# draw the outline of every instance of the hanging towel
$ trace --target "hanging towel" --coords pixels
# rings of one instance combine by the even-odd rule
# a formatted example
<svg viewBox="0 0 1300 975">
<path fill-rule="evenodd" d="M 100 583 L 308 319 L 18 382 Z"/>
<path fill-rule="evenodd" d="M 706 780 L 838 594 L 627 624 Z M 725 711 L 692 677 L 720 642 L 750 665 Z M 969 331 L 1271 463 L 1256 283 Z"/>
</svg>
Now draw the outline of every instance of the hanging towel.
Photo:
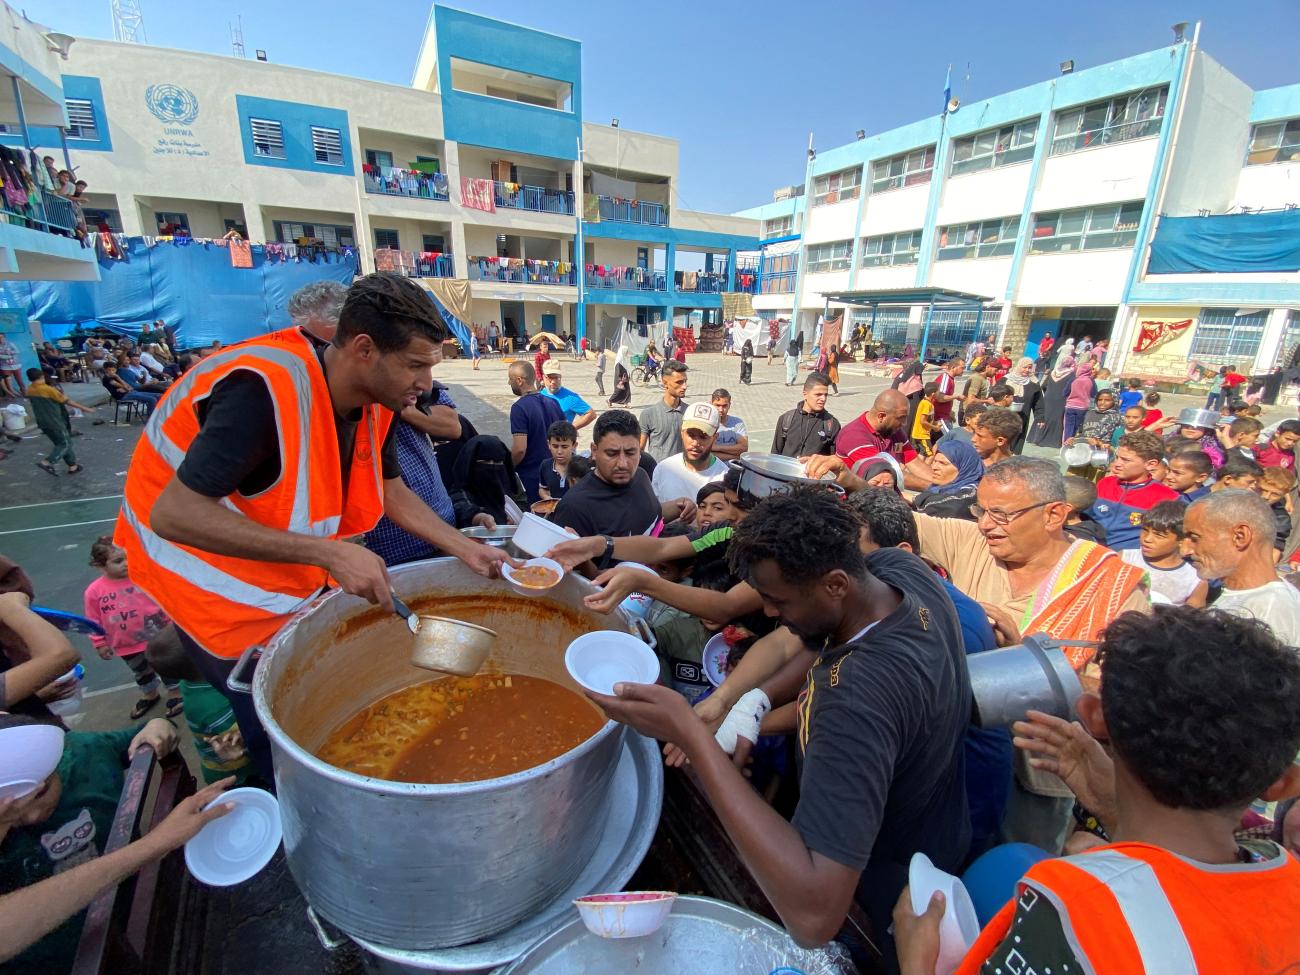
<svg viewBox="0 0 1300 975">
<path fill-rule="evenodd" d="M 461 176 L 461 202 L 462 206 L 495 214 L 494 188 L 493 181 L 488 179 L 477 179 Z"/>
<path fill-rule="evenodd" d="M 248 241 L 232 238 L 228 242 L 231 266 L 235 268 L 251 269 L 253 265 L 251 246 Z"/>
</svg>

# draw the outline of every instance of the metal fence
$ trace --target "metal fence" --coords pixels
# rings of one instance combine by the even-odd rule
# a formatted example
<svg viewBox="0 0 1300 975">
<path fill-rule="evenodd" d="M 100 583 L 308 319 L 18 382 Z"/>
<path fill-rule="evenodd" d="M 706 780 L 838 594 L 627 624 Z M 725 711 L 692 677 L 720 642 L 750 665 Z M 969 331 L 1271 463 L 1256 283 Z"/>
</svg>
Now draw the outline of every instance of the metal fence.
<svg viewBox="0 0 1300 975">
<path fill-rule="evenodd" d="M 494 181 L 494 199 L 496 207 L 574 216 L 574 194 L 570 192 L 529 185 L 498 181 Z"/>
</svg>

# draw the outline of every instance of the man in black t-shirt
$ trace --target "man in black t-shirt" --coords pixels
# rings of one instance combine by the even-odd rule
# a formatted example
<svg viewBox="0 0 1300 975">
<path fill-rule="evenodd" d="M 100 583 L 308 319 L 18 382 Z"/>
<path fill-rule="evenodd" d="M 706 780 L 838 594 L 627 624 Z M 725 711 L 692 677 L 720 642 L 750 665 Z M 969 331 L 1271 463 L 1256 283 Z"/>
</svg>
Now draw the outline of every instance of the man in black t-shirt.
<svg viewBox="0 0 1300 975">
<path fill-rule="evenodd" d="M 969 846 L 969 823 L 964 790 L 963 736 L 970 717 L 971 697 L 957 615 L 937 576 L 912 554 L 889 548 L 864 557 L 858 544 L 862 525 L 856 513 L 827 491 L 803 490 L 767 498 L 737 527 L 730 544 L 730 565 L 761 594 L 764 609 L 819 653 L 798 701 L 799 803 L 792 822 L 783 821 L 751 788 L 683 698 L 664 686 L 620 684 L 618 696 L 590 695 L 612 718 L 679 747 L 690 761 L 705 792 L 746 865 L 796 941 L 811 947 L 837 936 L 855 898 L 872 921 L 874 942 L 891 958 L 887 931 L 892 905 L 905 884 L 911 855 L 924 851 L 941 870 L 958 870 Z"/>
<path fill-rule="evenodd" d="M 611 410 L 602 414 L 595 423 L 591 456 L 593 472 L 572 486 L 550 517 L 554 523 L 577 532 L 581 537 L 598 536 L 620 537 L 655 534 L 663 521 L 694 518 L 695 506 L 693 499 L 679 498 L 661 503 L 656 497 L 649 477 L 640 466 L 640 426 L 635 416 L 625 410 Z"/>
</svg>

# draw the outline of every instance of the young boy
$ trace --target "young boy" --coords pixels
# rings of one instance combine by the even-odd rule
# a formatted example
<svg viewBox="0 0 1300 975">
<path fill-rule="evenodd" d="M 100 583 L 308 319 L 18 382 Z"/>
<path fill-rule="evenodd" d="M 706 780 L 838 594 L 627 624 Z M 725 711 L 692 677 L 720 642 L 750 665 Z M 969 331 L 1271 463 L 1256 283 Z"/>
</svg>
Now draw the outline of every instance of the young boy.
<svg viewBox="0 0 1300 975">
<path fill-rule="evenodd" d="M 1256 462 L 1238 455 L 1229 457 L 1223 466 L 1219 468 L 1211 490 L 1215 492 L 1227 489 L 1241 489 L 1259 493 L 1259 478 L 1264 469 Z"/>
<path fill-rule="evenodd" d="M 1011 386 L 1004 384 L 998 384 L 993 386 L 990 392 L 990 406 L 1010 409 L 1014 403 L 1015 393 Z"/>
<path fill-rule="evenodd" d="M 928 456 L 932 453 L 932 440 L 935 434 L 942 431 L 940 424 L 932 419 L 939 387 L 936 382 L 927 382 L 923 388 L 923 395 L 918 404 L 912 429 L 911 436 L 915 449 L 923 455 Z"/>
<path fill-rule="evenodd" d="M 1194 567 L 1184 559 L 1181 553 L 1181 543 L 1184 536 L 1183 522 L 1186 506 L 1178 500 L 1159 503 L 1143 513 L 1141 523 L 1140 547 L 1120 552 L 1124 561 L 1147 570 L 1153 604 L 1185 605 L 1201 609 L 1205 606 L 1209 583 L 1200 579 Z"/>
<path fill-rule="evenodd" d="M 1117 551 L 1139 548 L 1141 514 L 1163 501 L 1175 501 L 1178 497 L 1174 490 L 1155 481 L 1153 477 L 1155 466 L 1164 459 L 1164 444 L 1160 437 L 1148 431 L 1139 430 L 1120 437 L 1107 475 L 1097 482 L 1098 499 L 1088 512 L 1106 528 L 1109 547 Z"/>
<path fill-rule="evenodd" d="M 1190 449 L 1177 449 L 1171 452 L 1167 462 L 1168 472 L 1164 479 L 1165 485 L 1178 492 L 1180 501 L 1186 505 L 1210 493 L 1210 488 L 1205 484 L 1214 469 L 1213 462 L 1209 455 L 1194 446 Z"/>
<path fill-rule="evenodd" d="M 1097 658 L 1106 674 L 1099 695 L 1085 693 L 1077 704 L 1083 727 L 1036 712 L 1014 726 L 1017 744 L 1034 755 L 1031 765 L 1060 774 L 1078 796 L 1094 790 L 1087 773 L 1095 762 L 1107 770 L 1096 782 L 1108 790 L 1110 844 L 1082 854 L 1036 862 L 1016 884 L 1014 896 L 989 923 L 956 969 L 957 975 L 985 972 L 1147 972 L 1270 975 L 1294 970 L 1300 951 L 1300 864 L 1274 841 L 1238 840 L 1233 832 L 1253 800 L 1277 801 L 1300 793 L 1300 766 L 1293 761 L 1300 746 L 1300 659 L 1259 624 L 1214 611 L 1157 606 L 1152 615 L 1127 612 L 1108 625 Z M 935 972 L 944 899 L 936 895 L 921 917 L 912 912 L 910 891 L 904 890 L 894 911 L 895 940 L 902 973 Z"/>
<path fill-rule="evenodd" d="M 1291 495 L 1297 483 L 1297 475 L 1292 469 L 1279 467 L 1265 467 L 1259 478 L 1260 496 L 1270 504 L 1274 517 L 1276 534 L 1274 547 L 1280 560 L 1291 531 Z"/>
<path fill-rule="evenodd" d="M 205 782 L 212 783 L 233 775 L 237 786 L 244 786 L 254 771 L 233 711 L 227 699 L 211 684 L 204 680 L 180 643 L 174 625 L 169 626 L 149 640 L 145 653 L 149 666 L 164 679 L 178 681 L 186 718 L 200 762 L 202 776 Z"/>
<path fill-rule="evenodd" d="M 1086 478 L 1068 474 L 1064 477 L 1066 500 L 1072 510 L 1068 516 L 1064 528 L 1065 532 L 1081 539 L 1103 545 L 1107 543 L 1106 529 L 1086 512 L 1097 500 L 1096 484 Z"/>
<path fill-rule="evenodd" d="M 1117 427 L 1111 436 L 1111 449 L 1116 448 L 1121 437 L 1129 433 L 1135 432 L 1146 427 L 1145 419 L 1146 409 L 1139 404 L 1126 407 L 1122 410 L 1121 425 Z"/>
<path fill-rule="evenodd" d="M 547 441 L 551 456 L 551 462 L 542 464 L 540 472 L 539 494 L 542 500 L 563 498 L 570 486 L 568 475 L 568 465 L 573 456 L 577 438 L 577 431 L 573 424 L 567 421 L 561 420 L 552 423 L 547 430 Z"/>
<path fill-rule="evenodd" d="M 1279 423 L 1267 443 L 1261 447 L 1255 447 L 1256 460 L 1266 467 L 1282 467 L 1291 469 L 1296 466 L 1295 447 L 1300 441 L 1300 419 L 1289 419 Z"/>
<path fill-rule="evenodd" d="M 60 390 L 47 382 L 43 372 L 37 368 L 29 368 L 26 373 L 28 382 L 26 392 L 37 426 L 51 442 L 54 448 L 36 465 L 50 475 L 58 476 L 55 464 L 62 460 L 67 464 L 67 474 L 78 474 L 84 469 L 76 460 L 72 445 L 72 433 L 68 411 L 69 406 L 84 412 L 96 412 L 93 407 L 84 406 L 70 399 Z"/>
<path fill-rule="evenodd" d="M 1255 462 L 1256 458 L 1254 448 L 1263 427 L 1259 420 L 1249 416 L 1236 418 L 1227 426 L 1226 435 L 1219 437 L 1225 449 L 1225 459 L 1240 456 Z"/>
<path fill-rule="evenodd" d="M 1140 406 L 1143 398 L 1141 390 L 1141 380 L 1136 378 L 1130 378 L 1126 384 L 1126 388 L 1120 395 L 1120 406 L 1121 412 L 1125 412 L 1131 407 L 1136 406 Z"/>
</svg>

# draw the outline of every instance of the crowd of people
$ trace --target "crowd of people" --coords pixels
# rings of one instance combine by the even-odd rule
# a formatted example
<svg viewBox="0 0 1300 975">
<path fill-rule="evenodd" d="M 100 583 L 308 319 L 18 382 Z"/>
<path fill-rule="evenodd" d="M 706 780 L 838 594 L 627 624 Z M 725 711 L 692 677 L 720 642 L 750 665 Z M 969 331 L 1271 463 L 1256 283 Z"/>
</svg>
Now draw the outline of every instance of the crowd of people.
<svg viewBox="0 0 1300 975">
<path fill-rule="evenodd" d="M 226 694 L 225 679 L 243 649 L 266 638 L 328 581 L 389 608 L 388 566 L 442 553 L 494 578 L 506 552 L 473 542 L 456 529 L 496 526 L 531 508 L 572 534 L 547 555 L 597 584 L 586 606 L 609 614 L 637 592 L 661 662 L 661 681 L 592 697 L 609 716 L 661 741 L 670 766 L 686 763 L 742 861 L 797 943 L 841 942 L 863 971 L 934 972 L 943 902 L 914 913 L 905 889 L 914 853 L 953 874 L 1011 844 L 1033 844 L 1040 861 L 1007 881 L 1004 909 L 988 924 L 958 971 L 1141 971 L 1150 951 L 1179 951 L 1195 963 L 1161 970 L 1276 972 L 1300 962 L 1300 765 L 1300 594 L 1291 565 L 1300 420 L 1263 430 L 1251 416 L 1196 410 L 1144 423 L 1159 401 L 1090 390 L 1084 407 L 1067 406 L 1081 369 L 1014 360 L 985 342 L 943 365 L 932 382 L 911 365 L 859 415 L 842 423 L 826 410 L 835 377 L 813 370 L 796 405 L 778 419 L 769 451 L 801 460 L 808 478 L 761 497 L 729 462 L 757 447 L 725 387 L 691 395 L 691 367 L 673 356 L 659 362 L 660 397 L 636 414 L 616 403 L 599 412 L 568 386 L 555 357 L 511 362 L 509 431 L 478 432 L 432 376 L 448 329 L 412 282 L 382 273 L 294 298 L 294 328 L 187 364 L 145 348 L 102 356 L 105 377 L 130 370 L 129 391 L 203 408 L 157 412 L 132 463 L 118 532 L 94 542 L 85 610 L 108 634 L 96 648 L 127 663 L 141 691 L 133 721 L 160 705 L 195 733 L 211 798 L 232 776 L 271 788 L 273 772 L 266 735 L 246 697 Z M 32 798 L 0 801 L 3 955 L 40 939 L 23 961 L 67 959 L 69 933 L 55 919 L 32 920 L 33 890 L 70 916 L 97 890 L 172 847 L 222 808 L 181 807 L 136 857 L 83 874 L 74 899 L 48 900 L 61 866 L 29 852 L 77 819 L 88 799 L 48 783 Z M 1052 639 L 1084 687 L 1071 720 L 1030 711 L 1011 729 L 977 724 L 967 659 L 1035 634 Z M 30 585 L 12 565 L 0 586 L 0 641 L 11 668 L 0 677 L 0 762 L 11 724 L 54 720 L 43 702 L 76 655 L 29 612 Z M 69 734 L 57 779 L 96 762 L 105 796 L 140 741 L 169 748 L 164 718 L 104 739 Z M 1107 451 L 1104 470 L 1019 455 L 1048 396 L 1061 400 L 1060 437 Z M 306 485 L 333 533 L 302 535 L 294 494 Z M 314 398 L 297 405 L 294 384 L 258 379 L 257 363 L 298 377 Z M 306 465 L 307 436 L 338 463 Z M 1105 351 L 1078 345 L 1066 357 L 1104 363 Z M 304 424 L 289 432 L 275 422 L 302 406 Z M 722 661 L 706 660 L 706 645 L 721 633 Z"/>
</svg>

